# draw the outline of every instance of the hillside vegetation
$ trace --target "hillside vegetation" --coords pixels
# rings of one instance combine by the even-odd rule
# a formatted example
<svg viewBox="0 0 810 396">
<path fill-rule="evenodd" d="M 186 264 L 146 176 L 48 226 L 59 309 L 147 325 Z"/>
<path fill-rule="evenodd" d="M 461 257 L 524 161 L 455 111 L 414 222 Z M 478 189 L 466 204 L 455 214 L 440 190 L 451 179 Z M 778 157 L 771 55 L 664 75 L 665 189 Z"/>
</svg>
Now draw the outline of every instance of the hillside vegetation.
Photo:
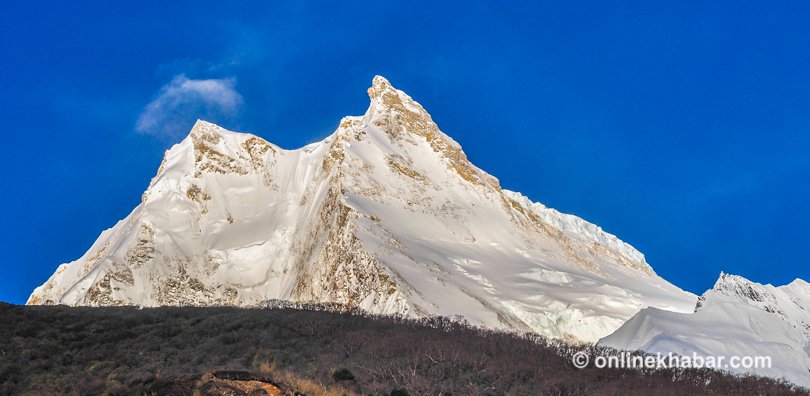
<svg viewBox="0 0 810 396">
<path fill-rule="evenodd" d="M 387 317 L 369 317 L 357 312 L 333 312 L 322 307 L 226 308 L 71 308 L 60 306 L 31 307 L 0 304 L 0 394 L 273 394 L 245 384 L 263 383 L 283 394 L 462 395 L 509 395 L 736 394 L 807 394 L 802 390 L 775 380 L 753 377 L 736 377 L 711 370 L 658 370 L 654 371 L 575 369 L 568 358 L 581 348 L 531 335 L 516 335 L 478 329 L 442 317 L 418 321 Z M 609 353 L 588 347 L 590 352 Z"/>
</svg>

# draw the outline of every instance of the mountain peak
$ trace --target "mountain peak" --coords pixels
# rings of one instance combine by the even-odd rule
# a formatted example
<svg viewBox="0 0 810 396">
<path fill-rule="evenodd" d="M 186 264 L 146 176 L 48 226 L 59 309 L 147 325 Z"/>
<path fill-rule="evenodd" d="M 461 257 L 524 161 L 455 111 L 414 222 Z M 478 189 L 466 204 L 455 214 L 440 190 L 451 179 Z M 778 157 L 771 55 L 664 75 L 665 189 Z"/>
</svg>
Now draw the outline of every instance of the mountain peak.
<svg viewBox="0 0 810 396">
<path fill-rule="evenodd" d="M 721 271 L 719 276 L 712 289 L 712 290 L 716 291 L 733 290 L 741 288 L 746 288 L 750 286 L 753 282 L 741 276 L 727 273 Z"/>
<path fill-rule="evenodd" d="M 396 92 L 396 90 L 385 77 L 379 75 L 375 75 L 372 81 L 372 86 L 368 90 L 368 94 L 372 100 L 376 98 L 381 96 L 386 91 Z"/>
<path fill-rule="evenodd" d="M 208 126 L 215 126 L 217 125 L 201 119 L 197 119 L 194 124 L 191 130 L 191 132 L 192 132 L 200 128 L 202 128 Z"/>
<path fill-rule="evenodd" d="M 799 278 L 787 285 L 776 287 L 770 284 L 761 284 L 737 275 L 721 272 L 714 287 L 699 297 L 693 315 L 683 315 L 655 309 L 642 310 L 615 332 L 598 343 L 603 346 L 624 350 L 640 350 L 650 353 L 672 353 L 683 356 L 694 354 L 701 357 L 718 356 L 767 356 L 772 359 L 766 366 L 754 367 L 736 367 L 729 371 L 742 374 L 748 372 L 759 375 L 787 379 L 803 386 L 810 386 L 810 354 L 810 285 Z"/>
<path fill-rule="evenodd" d="M 396 113 L 399 121 L 407 124 L 411 124 L 418 121 L 435 126 L 431 117 L 427 111 L 417 102 L 406 93 L 397 89 L 384 77 L 378 75 L 373 78 L 372 85 L 368 90 L 368 94 L 371 100 L 371 107 L 372 113 Z"/>
<path fill-rule="evenodd" d="M 211 122 L 200 119 L 197 119 L 190 131 L 189 136 L 193 138 L 199 138 L 205 136 L 209 139 L 217 139 L 217 136 L 239 135 L 240 133 L 231 131 Z"/>
<path fill-rule="evenodd" d="M 796 278 L 789 284 L 794 284 L 803 286 L 807 286 L 810 285 L 808 282 L 800 278 Z"/>
<path fill-rule="evenodd" d="M 404 92 L 394 88 L 386 78 L 379 76 L 375 76 L 371 87 L 368 91 L 371 100 L 371 104 L 363 119 L 365 123 L 372 125 L 383 132 L 393 141 L 407 141 L 413 143 L 421 139 L 427 142 L 434 152 L 445 159 L 451 168 L 466 181 L 483 186 L 492 186 L 499 189 L 499 184 L 496 178 L 479 169 L 469 162 L 466 155 L 459 144 L 449 136 L 442 132 L 427 111 L 416 101 Z"/>
<path fill-rule="evenodd" d="M 773 288 L 769 285 L 763 285 L 749 280 L 741 276 L 737 275 L 727 274 L 722 271 L 716 283 L 710 292 L 734 298 L 744 302 L 754 302 L 763 303 L 773 299 L 771 291 Z"/>
<path fill-rule="evenodd" d="M 100 237 L 84 256 L 62 267 L 31 296 L 31 304 L 106 305 L 261 305 L 273 299 L 341 304 L 380 314 L 395 314 L 415 317 L 460 315 L 476 324 L 492 328 L 536 332 L 549 337 L 594 341 L 615 329 L 640 308 L 653 305 L 688 312 L 694 305 L 694 296 L 675 287 L 648 270 L 641 254 L 581 219 L 556 212 L 500 188 L 496 179 L 469 162 L 460 145 L 442 132 L 425 109 L 404 92 L 396 90 L 385 78 L 376 76 L 369 91 L 371 103 L 363 117 L 343 117 L 334 135 L 298 149 L 284 150 L 256 136 L 227 130 L 199 119 L 187 138 L 168 151 L 154 179 L 133 212 Z M 593 299 L 609 301 L 594 308 Z"/>
<path fill-rule="evenodd" d="M 729 285 L 745 283 L 746 284 L 751 282 L 745 278 L 738 275 L 731 274 L 721 271 L 715 284 L 713 289 L 717 290 Z"/>
</svg>

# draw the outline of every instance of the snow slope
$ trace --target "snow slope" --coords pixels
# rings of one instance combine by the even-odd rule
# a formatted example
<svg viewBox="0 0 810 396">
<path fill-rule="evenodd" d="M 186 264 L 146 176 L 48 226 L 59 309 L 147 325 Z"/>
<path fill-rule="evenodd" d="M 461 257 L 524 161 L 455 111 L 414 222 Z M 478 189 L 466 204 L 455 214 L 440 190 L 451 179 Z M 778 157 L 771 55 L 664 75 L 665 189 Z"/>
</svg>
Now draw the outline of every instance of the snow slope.
<svg viewBox="0 0 810 396">
<path fill-rule="evenodd" d="M 31 294 L 28 304 L 107 305 L 257 305 L 269 299 L 340 303 L 381 314 L 462 316 L 472 323 L 498 329 L 535 332 L 551 337 L 590 342 L 608 335 L 641 309 L 649 306 L 690 313 L 697 298 L 657 276 L 639 251 L 578 217 L 562 214 L 499 186 L 498 180 L 471 164 L 457 143 L 438 129 L 425 109 L 382 77 L 375 77 L 369 92 L 371 104 L 363 117 L 344 117 L 335 132 L 324 140 L 296 150 L 285 150 L 253 135 L 229 131 L 199 120 L 187 138 L 167 151 L 159 170 L 133 212 L 99 237 L 82 258 L 60 266 L 49 280 Z"/>
<path fill-rule="evenodd" d="M 598 344 L 624 350 L 642 350 L 652 353 L 674 353 L 684 356 L 751 356 L 771 356 L 771 368 L 746 369 L 727 367 L 728 371 L 740 373 L 747 372 L 778 378 L 784 377 L 797 384 L 810 387 L 810 295 L 810 284 L 798 278 L 788 285 L 777 287 L 755 283 L 735 275 L 721 274 L 714 287 L 700 297 L 694 313 L 688 314 L 669 312 L 654 308 L 644 309 L 611 335 L 601 340 Z"/>
</svg>

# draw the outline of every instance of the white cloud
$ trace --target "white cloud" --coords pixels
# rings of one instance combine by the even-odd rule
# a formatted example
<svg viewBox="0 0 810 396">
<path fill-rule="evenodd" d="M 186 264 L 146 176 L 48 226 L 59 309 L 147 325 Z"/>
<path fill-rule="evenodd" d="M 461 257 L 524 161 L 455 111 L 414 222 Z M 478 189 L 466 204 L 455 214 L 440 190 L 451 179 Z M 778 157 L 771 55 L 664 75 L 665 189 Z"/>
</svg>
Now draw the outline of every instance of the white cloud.
<svg viewBox="0 0 810 396">
<path fill-rule="evenodd" d="M 214 122 L 222 122 L 230 120 L 237 116 L 243 102 L 242 97 L 235 89 L 235 78 L 219 79 L 193 80 L 187 78 L 183 75 L 179 75 L 161 89 L 158 97 L 148 104 L 137 120 L 135 128 L 138 132 L 170 140 L 174 140 L 187 134 L 194 122 L 198 119 L 203 119 Z"/>
</svg>

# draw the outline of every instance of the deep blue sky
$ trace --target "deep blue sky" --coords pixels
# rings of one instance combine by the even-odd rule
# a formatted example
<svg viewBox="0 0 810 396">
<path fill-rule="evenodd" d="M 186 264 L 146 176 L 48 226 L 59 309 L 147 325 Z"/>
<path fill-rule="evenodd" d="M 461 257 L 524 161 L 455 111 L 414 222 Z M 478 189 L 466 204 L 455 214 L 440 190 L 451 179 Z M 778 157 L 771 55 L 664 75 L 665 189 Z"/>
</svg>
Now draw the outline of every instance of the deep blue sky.
<svg viewBox="0 0 810 396">
<path fill-rule="evenodd" d="M 677 1 L 667 2 L 549 2 L 520 6 L 481 2 L 449 4 L 371 2 L 342 7 L 333 2 L 262 2 L 237 6 L 199 2 L 118 3 L 3 1 L 0 5 L 0 117 L 3 181 L 0 203 L 5 217 L 0 235 L 0 301 L 23 303 L 32 289 L 46 280 L 59 264 L 79 258 L 101 232 L 129 213 L 158 167 L 163 152 L 178 138 L 138 133 L 136 123 L 143 110 L 177 77 L 226 80 L 242 99 L 237 110 L 224 113 L 198 106 L 179 112 L 180 123 L 191 127 L 195 112 L 230 129 L 252 132 L 289 149 L 323 138 L 335 128 L 341 116 L 362 114 L 368 105 L 366 91 L 374 74 L 382 74 L 425 106 L 443 130 L 460 142 L 473 162 L 500 179 L 504 187 L 522 192 L 532 199 L 592 221 L 643 251 L 659 275 L 696 294 L 712 286 L 721 270 L 765 283 L 784 284 L 798 277 L 810 279 L 810 27 L 810 3 L 797 1 Z"/>
</svg>

